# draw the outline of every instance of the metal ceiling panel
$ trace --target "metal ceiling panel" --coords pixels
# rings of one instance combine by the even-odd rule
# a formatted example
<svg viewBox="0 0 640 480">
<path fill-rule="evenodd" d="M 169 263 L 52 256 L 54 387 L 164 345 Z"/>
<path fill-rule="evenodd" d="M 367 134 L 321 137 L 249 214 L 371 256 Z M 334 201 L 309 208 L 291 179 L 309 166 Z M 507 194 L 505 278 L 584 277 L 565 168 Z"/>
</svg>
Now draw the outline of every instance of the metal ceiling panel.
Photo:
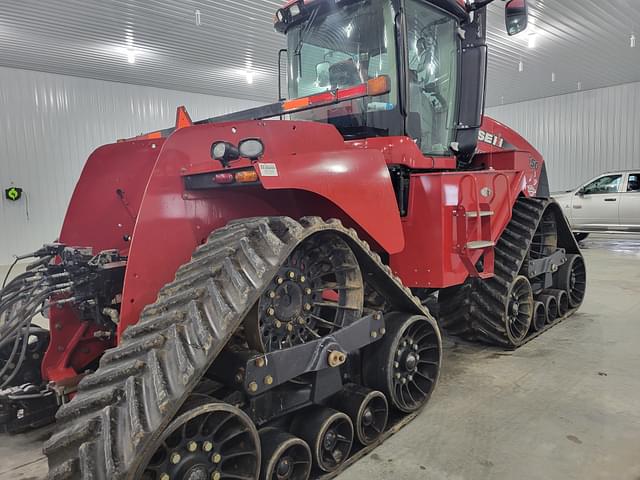
<svg viewBox="0 0 640 480">
<path fill-rule="evenodd" d="M 507 37 L 503 24 L 503 2 L 495 2 L 489 7 L 488 22 L 489 52 L 487 104 L 491 106 L 551 96 L 640 81 L 640 43 L 631 49 L 630 35 L 640 36 L 640 0 L 529 0 L 530 10 L 530 25 L 528 30 L 514 37 Z M 529 48 L 530 35 L 535 35 L 535 48 Z M 523 72 L 519 71 L 519 61 L 523 63 Z"/>
<path fill-rule="evenodd" d="M 212 1 L 174 0 L 4 0 L 0 4 L 0 65 L 85 77 L 262 101 L 273 101 L 277 95 L 277 51 L 284 46 L 284 38 L 273 30 L 272 17 L 282 0 L 218 0 Z M 637 0 L 530 0 L 532 28 L 528 31 L 510 39 L 504 32 L 503 3 L 497 1 L 490 6 L 488 15 L 490 52 L 487 105 L 496 105 L 572 92 L 640 80 L 640 45 L 630 49 L 630 34 L 640 35 L 640 9 Z M 530 31 L 536 31 L 536 48 L 528 48 Z M 128 64 L 127 48 L 135 50 L 135 64 Z M 253 84 L 247 84 L 246 70 L 254 71 Z M 523 63 L 523 72 L 519 71 L 519 61 Z M 198 26 L 196 10 L 200 12 Z"/>
</svg>

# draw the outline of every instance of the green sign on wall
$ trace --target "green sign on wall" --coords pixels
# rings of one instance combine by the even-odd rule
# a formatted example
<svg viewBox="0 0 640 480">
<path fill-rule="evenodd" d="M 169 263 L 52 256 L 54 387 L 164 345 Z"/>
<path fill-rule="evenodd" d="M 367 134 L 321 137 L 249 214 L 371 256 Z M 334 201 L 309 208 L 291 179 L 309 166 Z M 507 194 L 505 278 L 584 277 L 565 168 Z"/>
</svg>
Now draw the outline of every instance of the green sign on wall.
<svg viewBox="0 0 640 480">
<path fill-rule="evenodd" d="M 23 189 L 18 187 L 12 187 L 5 189 L 5 198 L 11 201 L 18 201 L 22 196 Z"/>
</svg>

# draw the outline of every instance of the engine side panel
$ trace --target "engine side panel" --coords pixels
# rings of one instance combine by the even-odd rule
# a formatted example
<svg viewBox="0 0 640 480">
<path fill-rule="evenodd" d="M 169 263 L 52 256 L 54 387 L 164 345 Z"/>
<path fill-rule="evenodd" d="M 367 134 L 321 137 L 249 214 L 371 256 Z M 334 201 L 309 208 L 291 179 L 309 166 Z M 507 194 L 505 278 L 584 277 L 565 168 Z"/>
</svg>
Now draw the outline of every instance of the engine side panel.
<svg viewBox="0 0 640 480">
<path fill-rule="evenodd" d="M 391 268 L 408 287 L 439 288 L 463 283 L 470 274 L 463 262 L 461 254 L 465 254 L 465 247 L 469 242 L 486 241 L 496 242 L 510 219 L 512 206 L 521 192 L 525 181 L 523 173 L 511 170 L 499 172 L 486 170 L 475 172 L 416 173 L 411 175 L 411 179 L 408 215 L 402 219 L 406 240 L 406 248 L 401 252 L 390 257 Z M 474 265 L 485 252 L 479 250 L 467 250 L 471 261 Z M 465 212 L 492 211 L 492 216 L 480 217 L 469 217 Z M 486 273 L 493 272 L 487 267 Z"/>
</svg>

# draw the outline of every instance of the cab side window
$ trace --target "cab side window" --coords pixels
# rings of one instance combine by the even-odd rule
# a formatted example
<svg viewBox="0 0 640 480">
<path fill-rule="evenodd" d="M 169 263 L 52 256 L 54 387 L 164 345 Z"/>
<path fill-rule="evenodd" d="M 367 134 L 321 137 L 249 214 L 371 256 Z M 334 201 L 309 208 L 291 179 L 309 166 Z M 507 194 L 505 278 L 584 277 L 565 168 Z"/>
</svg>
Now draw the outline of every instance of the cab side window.
<svg viewBox="0 0 640 480">
<path fill-rule="evenodd" d="M 629 174 L 627 190 L 627 192 L 640 192 L 640 173 L 635 173 L 637 174 Z"/>
<path fill-rule="evenodd" d="M 584 194 L 603 194 L 618 193 L 619 191 L 622 180 L 622 175 L 606 175 L 608 176 L 601 177 L 597 179 L 583 187 L 582 192 Z"/>
<path fill-rule="evenodd" d="M 420 137 L 415 139 L 425 155 L 450 155 L 449 148 L 455 133 L 455 99 L 457 84 L 458 35 L 454 18 L 420 0 L 409 0 L 406 4 L 408 54 L 409 60 L 409 110 L 419 118 L 420 128 Z"/>
</svg>

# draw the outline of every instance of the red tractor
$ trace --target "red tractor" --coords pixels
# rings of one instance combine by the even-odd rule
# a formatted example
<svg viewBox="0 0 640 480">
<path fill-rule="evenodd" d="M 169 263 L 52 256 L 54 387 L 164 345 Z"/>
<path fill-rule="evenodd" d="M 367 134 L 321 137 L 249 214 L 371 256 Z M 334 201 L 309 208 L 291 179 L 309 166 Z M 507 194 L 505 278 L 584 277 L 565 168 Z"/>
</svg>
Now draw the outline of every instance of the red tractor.
<svg viewBox="0 0 640 480">
<path fill-rule="evenodd" d="M 483 115 L 486 68 L 486 0 L 296 0 L 277 10 L 274 27 L 288 38 L 288 101 L 193 123 L 182 107 L 175 127 L 100 147 L 89 158 L 73 194 L 58 242 L 43 247 L 25 273 L 14 278 L 0 293 L 0 420 L 6 430 L 14 431 L 48 422 L 57 410 L 57 430 L 45 445 L 50 479 L 303 479 L 334 475 L 414 417 L 430 398 L 438 379 L 443 354 L 439 327 L 454 335 L 507 348 L 517 347 L 573 313 L 584 299 L 586 275 L 582 256 L 558 205 L 550 199 L 545 166 L 540 154 L 515 132 Z M 505 5 L 508 33 L 515 34 L 527 27 L 526 1 L 512 0 Z M 34 328 L 30 320 L 41 311 L 49 318 L 50 331 Z M 426 305 L 437 311 L 437 324 Z"/>
</svg>

